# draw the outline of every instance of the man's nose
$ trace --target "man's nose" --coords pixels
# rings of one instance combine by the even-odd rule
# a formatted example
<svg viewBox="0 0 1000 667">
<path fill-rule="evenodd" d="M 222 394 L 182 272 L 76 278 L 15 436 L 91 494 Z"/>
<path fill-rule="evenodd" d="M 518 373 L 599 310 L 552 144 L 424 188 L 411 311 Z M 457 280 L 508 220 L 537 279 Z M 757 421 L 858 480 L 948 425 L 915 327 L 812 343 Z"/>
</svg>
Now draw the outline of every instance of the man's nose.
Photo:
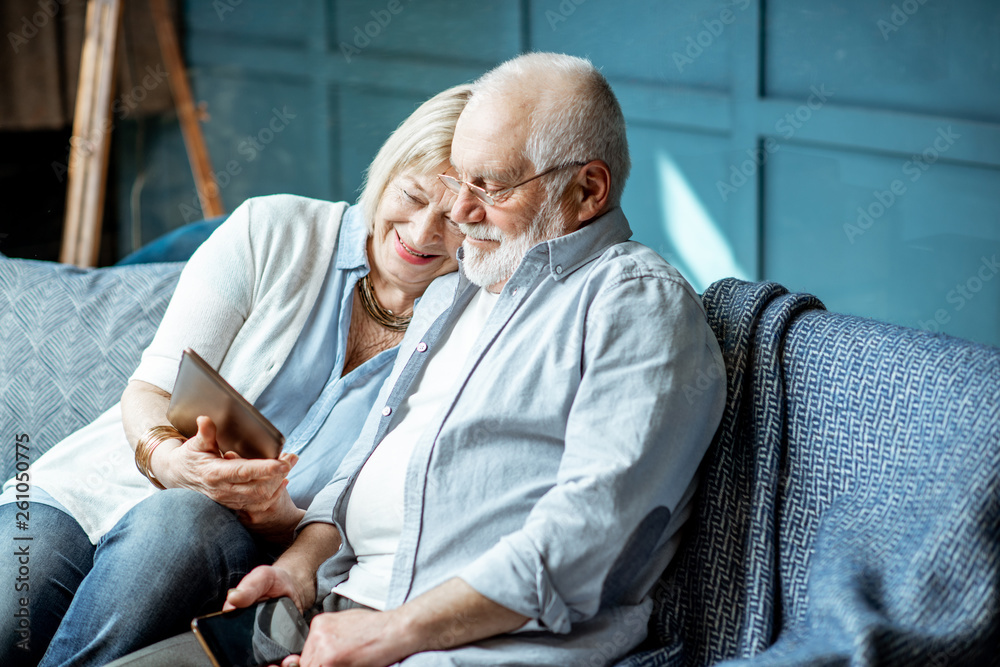
<svg viewBox="0 0 1000 667">
<path fill-rule="evenodd" d="M 485 217 L 485 206 L 471 191 L 468 186 L 463 184 L 458 194 L 452 208 L 451 215 L 452 220 L 458 223 L 471 223 L 482 222 Z"/>
</svg>

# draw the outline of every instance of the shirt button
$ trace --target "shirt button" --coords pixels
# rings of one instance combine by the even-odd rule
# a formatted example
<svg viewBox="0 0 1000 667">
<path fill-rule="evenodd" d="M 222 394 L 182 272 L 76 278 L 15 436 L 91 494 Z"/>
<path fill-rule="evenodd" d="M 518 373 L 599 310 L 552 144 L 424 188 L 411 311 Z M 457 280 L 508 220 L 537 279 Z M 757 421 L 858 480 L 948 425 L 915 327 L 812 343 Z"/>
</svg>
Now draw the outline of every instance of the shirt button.
<svg viewBox="0 0 1000 667">
<path fill-rule="evenodd" d="M 424 352 L 428 349 L 428 345 L 424 342 L 419 342 L 416 348 L 418 352 Z"/>
<path fill-rule="evenodd" d="M 388 416 L 392 413 L 392 408 L 388 406 L 385 406 L 382 410 L 382 415 L 384 416 Z"/>
<path fill-rule="evenodd" d="M 561 265 L 557 265 L 555 269 L 557 274 L 562 274 L 563 272 L 563 268 Z"/>
</svg>

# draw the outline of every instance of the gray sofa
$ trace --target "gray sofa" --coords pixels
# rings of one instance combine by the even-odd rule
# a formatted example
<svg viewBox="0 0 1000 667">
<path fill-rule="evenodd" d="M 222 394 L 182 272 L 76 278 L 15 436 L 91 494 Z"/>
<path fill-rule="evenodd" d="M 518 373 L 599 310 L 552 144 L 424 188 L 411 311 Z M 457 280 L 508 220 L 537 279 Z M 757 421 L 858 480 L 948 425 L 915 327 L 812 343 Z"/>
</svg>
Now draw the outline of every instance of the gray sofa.
<svg viewBox="0 0 1000 667">
<path fill-rule="evenodd" d="M 746 283 L 730 279 L 712 285 L 703 299 L 727 359 L 728 409 L 703 467 L 697 507 L 688 527 L 687 540 L 654 591 L 657 604 L 646 644 L 622 665 L 704 665 L 726 660 L 771 664 L 1000 664 L 1000 349 L 825 311 L 815 297 L 789 293 L 774 283 Z M 0 435 L 5 479 L 13 473 L 15 436 L 27 433 L 33 458 L 116 402 L 162 314 L 183 264 L 158 263 L 84 271 L 42 262 L 0 258 Z M 595 665 L 612 647 L 595 647 Z"/>
</svg>

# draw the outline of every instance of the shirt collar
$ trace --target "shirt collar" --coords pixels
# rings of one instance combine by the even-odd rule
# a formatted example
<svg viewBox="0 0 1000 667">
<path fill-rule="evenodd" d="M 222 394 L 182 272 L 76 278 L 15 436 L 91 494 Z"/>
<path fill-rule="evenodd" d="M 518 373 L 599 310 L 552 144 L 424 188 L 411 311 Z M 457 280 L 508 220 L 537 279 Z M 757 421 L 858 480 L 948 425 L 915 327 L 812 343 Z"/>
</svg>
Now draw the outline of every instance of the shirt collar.
<svg viewBox="0 0 1000 667">
<path fill-rule="evenodd" d="M 547 247 L 549 270 L 553 279 L 558 280 L 572 273 L 611 246 L 628 240 L 632 235 L 632 231 L 620 207 L 616 207 L 588 223 L 573 233 L 552 239 L 536 246 L 531 251 L 536 251 L 543 246 Z"/>
<path fill-rule="evenodd" d="M 349 270 L 361 268 L 369 268 L 366 247 L 369 234 L 364 216 L 361 207 L 357 205 L 351 205 L 343 215 L 340 226 L 338 247 L 335 259 L 335 265 L 338 270 Z"/>
</svg>

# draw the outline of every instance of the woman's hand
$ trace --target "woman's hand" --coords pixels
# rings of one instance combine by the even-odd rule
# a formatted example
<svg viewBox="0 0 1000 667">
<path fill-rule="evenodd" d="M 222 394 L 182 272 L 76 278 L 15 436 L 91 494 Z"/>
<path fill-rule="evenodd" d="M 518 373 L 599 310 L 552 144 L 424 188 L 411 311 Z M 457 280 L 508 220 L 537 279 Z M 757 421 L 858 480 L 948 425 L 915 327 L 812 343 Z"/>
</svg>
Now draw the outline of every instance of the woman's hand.
<svg viewBox="0 0 1000 667">
<path fill-rule="evenodd" d="M 297 460 L 294 454 L 283 454 L 277 459 L 244 459 L 233 453 L 222 454 L 217 445 L 215 425 L 209 417 L 202 416 L 197 419 L 198 431 L 195 436 L 180 444 L 164 443 L 153 451 L 151 467 L 158 480 L 168 487 L 188 488 L 199 492 L 227 507 L 252 514 L 263 513 L 274 509 L 279 492 L 285 485 L 286 476 Z M 287 507 L 281 506 L 281 510 L 287 518 Z"/>
</svg>

